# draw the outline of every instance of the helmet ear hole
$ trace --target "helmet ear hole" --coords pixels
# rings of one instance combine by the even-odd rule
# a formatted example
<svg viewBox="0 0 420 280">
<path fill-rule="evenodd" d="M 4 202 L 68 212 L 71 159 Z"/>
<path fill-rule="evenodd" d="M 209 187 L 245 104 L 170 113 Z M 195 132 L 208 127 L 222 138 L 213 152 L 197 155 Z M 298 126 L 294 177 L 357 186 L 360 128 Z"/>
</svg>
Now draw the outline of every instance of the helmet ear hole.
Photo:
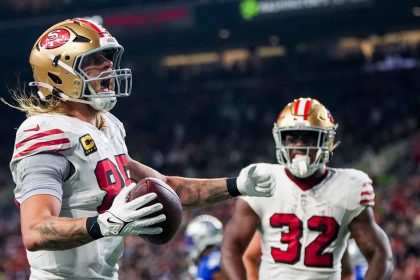
<svg viewBox="0 0 420 280">
<path fill-rule="evenodd" d="M 50 72 L 48 72 L 48 75 L 51 80 L 56 84 L 62 84 L 62 80 L 56 75 Z"/>
</svg>

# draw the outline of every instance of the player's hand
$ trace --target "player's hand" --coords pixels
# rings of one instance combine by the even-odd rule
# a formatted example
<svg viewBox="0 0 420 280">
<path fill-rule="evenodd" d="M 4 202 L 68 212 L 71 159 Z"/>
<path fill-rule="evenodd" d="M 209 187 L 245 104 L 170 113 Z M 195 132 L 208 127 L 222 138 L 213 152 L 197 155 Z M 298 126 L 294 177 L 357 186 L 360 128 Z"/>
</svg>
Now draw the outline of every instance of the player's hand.
<svg viewBox="0 0 420 280">
<path fill-rule="evenodd" d="M 266 168 L 266 164 L 262 163 L 255 163 L 257 164 L 252 164 L 242 169 L 236 181 L 239 192 L 244 195 L 250 196 L 271 197 L 274 193 L 276 183 L 273 175 L 270 170 Z"/>
<path fill-rule="evenodd" d="M 162 214 L 155 216 L 145 218 L 145 217 L 162 209 L 163 205 L 160 203 L 156 203 L 152 205 L 144 207 L 144 205 L 155 199 L 157 197 L 156 193 L 149 193 L 139 197 L 127 203 L 127 197 L 136 184 L 132 183 L 127 187 L 123 188 L 120 193 L 116 196 L 112 205 L 105 213 L 99 215 L 97 221 L 100 227 L 101 232 L 103 236 L 118 236 L 148 234 L 158 234 L 162 232 L 162 227 L 150 227 L 153 225 L 166 220 L 166 216 Z"/>
</svg>

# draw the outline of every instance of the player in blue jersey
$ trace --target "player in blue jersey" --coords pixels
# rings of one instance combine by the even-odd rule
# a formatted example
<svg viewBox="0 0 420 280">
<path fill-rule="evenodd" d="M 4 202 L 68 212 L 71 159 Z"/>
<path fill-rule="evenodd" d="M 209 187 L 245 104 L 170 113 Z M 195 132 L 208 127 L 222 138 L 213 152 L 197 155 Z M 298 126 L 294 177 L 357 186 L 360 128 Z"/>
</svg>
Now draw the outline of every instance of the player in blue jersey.
<svg viewBox="0 0 420 280">
<path fill-rule="evenodd" d="M 221 280 L 225 279 L 221 272 L 220 262 L 221 256 L 220 247 L 222 240 L 222 223 L 215 217 L 208 215 L 201 215 L 192 220 L 188 225 L 185 234 L 185 240 L 189 261 L 191 262 L 189 270 L 194 279 L 205 280 Z"/>
</svg>

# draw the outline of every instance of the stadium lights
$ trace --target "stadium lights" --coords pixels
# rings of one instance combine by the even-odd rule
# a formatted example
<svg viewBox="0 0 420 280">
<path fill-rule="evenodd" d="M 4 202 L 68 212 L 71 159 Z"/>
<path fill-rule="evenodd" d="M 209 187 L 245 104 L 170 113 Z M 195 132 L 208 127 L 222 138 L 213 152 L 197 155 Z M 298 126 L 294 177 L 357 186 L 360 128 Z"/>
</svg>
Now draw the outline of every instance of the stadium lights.
<svg viewBox="0 0 420 280">
<path fill-rule="evenodd" d="M 416 6 L 417 7 L 413 7 L 412 10 L 412 14 L 417 17 L 419 17 L 420 15 L 420 7 Z"/>
<path fill-rule="evenodd" d="M 227 29 L 223 28 L 219 30 L 218 33 L 219 37 L 222 39 L 228 39 L 230 36 L 230 31 Z"/>
<path fill-rule="evenodd" d="M 172 55 L 164 57 L 162 61 L 163 66 L 171 68 L 173 67 L 200 65 L 212 63 L 220 63 L 226 66 L 232 65 L 236 62 L 245 61 L 251 58 L 251 53 L 248 49 L 242 48 L 237 49 L 232 49 L 224 51 L 219 53 L 213 52 L 186 54 Z M 286 54 L 286 49 L 282 46 L 261 46 L 256 49 L 255 54 L 258 57 L 263 58 L 278 57 L 282 56 Z"/>
</svg>

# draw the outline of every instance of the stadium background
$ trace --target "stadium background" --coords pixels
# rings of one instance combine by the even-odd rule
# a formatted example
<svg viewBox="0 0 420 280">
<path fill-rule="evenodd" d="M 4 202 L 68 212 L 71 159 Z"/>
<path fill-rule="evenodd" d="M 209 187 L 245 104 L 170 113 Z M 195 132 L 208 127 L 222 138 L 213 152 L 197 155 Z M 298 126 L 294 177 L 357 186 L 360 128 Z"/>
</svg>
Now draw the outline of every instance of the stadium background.
<svg viewBox="0 0 420 280">
<path fill-rule="evenodd" d="M 101 0 L 82 1 L 74 0 L 5 0 L 0 3 L 0 63 L 0 96 L 11 102 L 9 89 L 23 88 L 31 79 L 28 57 L 34 41 L 51 24 L 72 17 L 91 17 L 102 23 L 126 49 L 123 64 L 133 70 L 134 88 L 131 98 L 121 98 L 113 112 L 124 122 L 127 132 L 127 143 L 132 157 L 166 174 L 205 177 L 235 176 L 244 165 L 254 162 L 275 162 L 275 150 L 270 129 L 280 109 L 293 98 L 310 96 L 318 99 L 328 107 L 339 124 L 340 145 L 330 165 L 336 167 L 356 167 L 368 172 L 375 181 L 377 219 L 390 237 L 395 261 L 394 279 L 420 279 L 420 135 L 419 131 L 420 85 L 420 7 L 419 1 L 365 0 L 163 0 L 123 1 Z M 13 203 L 13 185 L 8 165 L 12 153 L 15 130 L 24 118 L 23 114 L 3 105 L 0 111 L 1 122 L 0 129 L 0 279 L 27 279 L 28 269 L 20 235 L 18 209 Z M 139 238 L 128 238 L 121 264 L 121 279 L 186 279 L 186 262 L 182 236 L 185 225 L 191 218 L 201 213 L 211 213 L 224 222 L 228 221 L 234 200 L 201 210 L 184 212 L 184 222 L 176 237 L 165 246 L 149 246 Z"/>
</svg>

